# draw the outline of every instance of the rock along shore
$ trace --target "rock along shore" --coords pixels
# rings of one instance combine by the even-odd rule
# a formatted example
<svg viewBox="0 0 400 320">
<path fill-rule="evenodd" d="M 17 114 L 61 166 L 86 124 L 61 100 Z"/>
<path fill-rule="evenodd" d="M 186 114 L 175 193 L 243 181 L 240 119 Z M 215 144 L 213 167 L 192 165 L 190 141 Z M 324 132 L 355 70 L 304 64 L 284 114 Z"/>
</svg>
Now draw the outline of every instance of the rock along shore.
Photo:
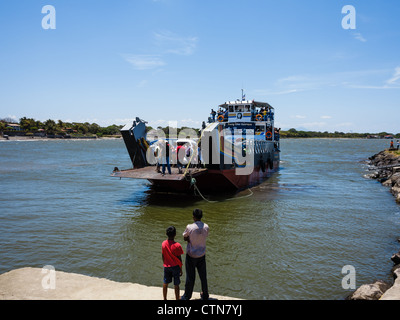
<svg viewBox="0 0 400 320">
<path fill-rule="evenodd" d="M 368 176 L 371 178 L 376 179 L 382 183 L 385 186 L 389 187 L 391 192 L 396 198 L 396 202 L 400 203 L 400 157 L 397 153 L 384 150 L 373 156 L 369 158 L 370 170 L 374 170 L 376 171 Z"/>
<path fill-rule="evenodd" d="M 0 300 L 163 300 L 162 287 L 156 287 L 148 286 L 132 283 L 121 283 L 102 278 L 98 278 L 55 270 L 51 271 L 46 269 L 26 267 L 7 272 L 0 275 Z M 172 283 L 170 284 L 167 296 L 168 300 L 174 300 L 175 297 Z M 212 295 L 209 297 L 220 300 L 240 300 L 240 299 L 223 296 Z M 193 292 L 192 300 L 200 299 L 200 293 Z"/>
<path fill-rule="evenodd" d="M 393 150 L 384 150 L 370 157 L 368 163 L 370 167 L 369 169 L 374 171 L 373 173 L 368 175 L 368 177 L 379 180 L 384 186 L 390 187 L 390 192 L 394 195 L 397 203 L 400 203 L 400 156 Z M 348 300 L 400 300 L 400 251 L 392 255 L 391 260 L 393 261 L 394 265 L 391 271 L 394 280 L 393 284 L 378 280 L 371 284 L 366 284 L 361 286 L 354 292 L 347 297 Z M 400 243 L 400 236 L 398 240 Z"/>
</svg>

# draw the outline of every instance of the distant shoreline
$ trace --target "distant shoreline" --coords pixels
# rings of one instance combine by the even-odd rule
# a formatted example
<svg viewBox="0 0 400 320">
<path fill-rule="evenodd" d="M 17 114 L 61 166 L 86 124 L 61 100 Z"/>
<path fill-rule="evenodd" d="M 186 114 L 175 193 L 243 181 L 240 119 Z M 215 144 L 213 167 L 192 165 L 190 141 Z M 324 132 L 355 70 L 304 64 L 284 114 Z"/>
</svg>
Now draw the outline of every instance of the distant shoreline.
<svg viewBox="0 0 400 320">
<path fill-rule="evenodd" d="M 32 140 L 41 141 L 57 141 L 80 140 L 101 140 L 112 139 L 117 140 L 122 139 L 122 136 L 107 136 L 99 137 L 95 136 L 89 137 L 81 137 L 59 138 L 54 138 L 34 136 L 10 136 L 6 138 L 0 136 L 0 141 L 34 141 Z M 332 139 L 355 140 L 391 140 L 389 139 L 381 138 L 381 139 L 361 137 L 319 137 L 281 137 L 281 140 L 300 139 L 325 139 L 327 140 Z"/>
<path fill-rule="evenodd" d="M 8 138 L 0 137 L 0 141 L 58 141 L 79 140 L 102 140 L 113 139 L 117 140 L 122 139 L 122 136 L 117 136 L 113 137 L 109 136 L 105 137 L 96 137 L 98 136 L 90 137 L 80 137 L 60 138 L 39 137 L 37 136 L 9 136 Z"/>
</svg>

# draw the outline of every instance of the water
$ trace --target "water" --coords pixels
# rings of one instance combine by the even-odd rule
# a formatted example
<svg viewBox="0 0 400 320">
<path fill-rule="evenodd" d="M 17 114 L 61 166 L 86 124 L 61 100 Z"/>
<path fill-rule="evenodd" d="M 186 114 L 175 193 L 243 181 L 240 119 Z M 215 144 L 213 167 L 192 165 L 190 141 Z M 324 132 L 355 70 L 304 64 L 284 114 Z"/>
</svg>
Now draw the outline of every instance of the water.
<svg viewBox="0 0 400 320">
<path fill-rule="evenodd" d="M 400 209 L 390 192 L 378 182 L 365 178 L 366 168 L 363 160 L 388 146 L 388 140 L 307 139 L 288 139 L 281 142 L 281 170 L 259 186 L 252 188 L 253 195 L 248 197 L 249 191 L 242 191 L 237 198 L 211 203 L 195 197 L 184 198 L 179 196 L 154 194 L 147 181 L 126 179 L 120 180 L 108 176 L 114 167 L 130 168 L 129 158 L 122 140 L 18 141 L 0 141 L 0 273 L 22 267 L 41 267 L 51 264 L 58 270 L 106 278 L 121 282 L 131 282 L 162 287 L 161 243 L 165 238 L 165 228 L 174 224 L 178 232 L 177 241 L 185 246 L 181 235 L 186 225 L 191 222 L 191 212 L 196 206 L 203 209 L 205 222 L 211 227 L 207 247 L 207 262 L 210 293 L 250 299 L 343 299 L 349 292 L 341 287 L 343 265 L 355 266 L 357 286 L 379 279 L 390 280 L 391 256 L 399 247 L 395 237 L 400 235 Z M 199 278 L 194 289 L 200 291 Z"/>
</svg>

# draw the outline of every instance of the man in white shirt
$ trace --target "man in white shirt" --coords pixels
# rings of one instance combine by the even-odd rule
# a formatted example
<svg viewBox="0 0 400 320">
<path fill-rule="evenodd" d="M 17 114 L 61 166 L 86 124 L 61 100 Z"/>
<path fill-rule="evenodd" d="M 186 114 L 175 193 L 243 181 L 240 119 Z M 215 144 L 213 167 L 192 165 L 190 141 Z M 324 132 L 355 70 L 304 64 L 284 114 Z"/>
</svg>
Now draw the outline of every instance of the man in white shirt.
<svg viewBox="0 0 400 320">
<path fill-rule="evenodd" d="M 203 213 L 201 209 L 195 209 L 193 212 L 193 217 L 194 223 L 187 225 L 186 229 L 183 234 L 184 240 L 187 241 L 187 250 L 185 262 L 186 274 L 185 292 L 181 299 L 184 300 L 188 300 L 191 298 L 195 281 L 195 269 L 197 268 L 201 282 L 202 294 L 202 299 L 206 300 L 209 298 L 207 280 L 205 255 L 206 247 L 206 241 L 209 231 L 209 226 L 201 221 Z"/>
</svg>

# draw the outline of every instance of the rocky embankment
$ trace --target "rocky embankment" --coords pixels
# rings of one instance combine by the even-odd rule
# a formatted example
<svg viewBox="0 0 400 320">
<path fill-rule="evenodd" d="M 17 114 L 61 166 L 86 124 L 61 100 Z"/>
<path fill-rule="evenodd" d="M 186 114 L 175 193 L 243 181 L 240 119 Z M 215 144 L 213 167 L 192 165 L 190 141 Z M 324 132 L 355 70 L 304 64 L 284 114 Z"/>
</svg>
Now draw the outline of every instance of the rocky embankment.
<svg viewBox="0 0 400 320">
<path fill-rule="evenodd" d="M 389 187 L 391 192 L 395 197 L 397 202 L 400 203 L 400 156 L 393 152 L 385 150 L 369 158 L 370 170 L 376 171 L 368 176 L 379 181 L 385 186 Z"/>
<path fill-rule="evenodd" d="M 395 196 L 396 202 L 400 203 L 400 156 L 395 152 L 384 150 L 369 158 L 368 164 L 370 165 L 370 170 L 375 172 L 368 175 L 371 178 L 376 179 L 386 186 L 390 188 L 390 192 Z M 380 280 L 378 280 L 371 284 L 367 284 L 360 286 L 357 290 L 347 297 L 348 300 L 400 300 L 400 251 L 392 255 L 391 259 L 394 265 L 391 271 L 394 280 L 393 284 Z M 400 242 L 400 236 L 397 240 Z"/>
</svg>

